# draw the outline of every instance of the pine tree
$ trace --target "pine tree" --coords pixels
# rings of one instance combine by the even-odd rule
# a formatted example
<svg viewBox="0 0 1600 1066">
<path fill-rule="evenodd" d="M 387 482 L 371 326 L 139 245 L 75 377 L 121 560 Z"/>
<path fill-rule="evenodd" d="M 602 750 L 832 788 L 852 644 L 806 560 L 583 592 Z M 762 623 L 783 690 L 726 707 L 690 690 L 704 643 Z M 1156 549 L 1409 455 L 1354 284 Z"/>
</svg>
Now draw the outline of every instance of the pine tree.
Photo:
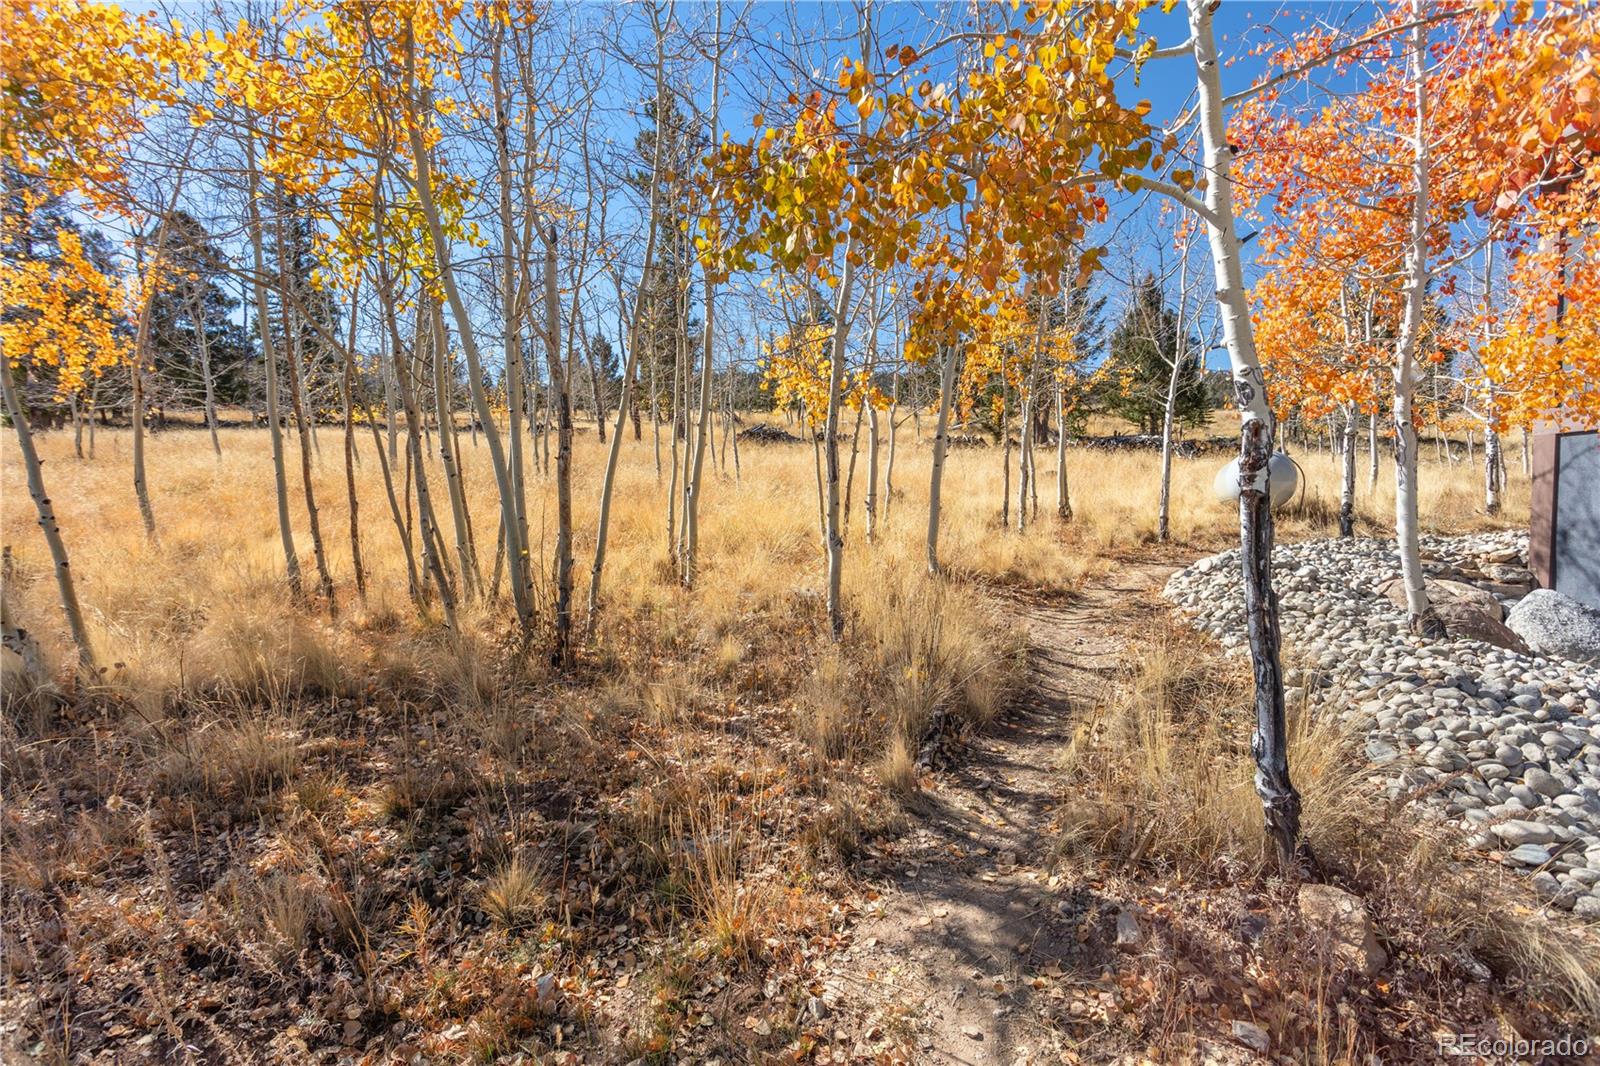
<svg viewBox="0 0 1600 1066">
<path fill-rule="evenodd" d="M 180 210 L 169 218 L 166 258 L 171 282 L 153 296 L 151 312 L 152 352 L 154 358 L 156 403 L 198 405 L 205 392 L 201 341 L 204 340 L 204 359 L 209 362 L 216 403 L 241 406 L 250 402 L 247 366 L 255 357 L 254 346 L 237 316 L 240 300 L 229 292 L 226 257 L 202 222 Z"/>
<path fill-rule="evenodd" d="M 1178 358 L 1177 320 L 1154 276 L 1148 273 L 1135 289 L 1132 300 L 1112 334 L 1108 359 L 1112 372 L 1104 403 L 1107 410 L 1139 426 L 1142 433 L 1159 433 L 1174 359 Z M 1191 360 L 1180 370 L 1175 412 L 1178 422 L 1190 426 L 1204 424 L 1212 408 L 1199 360 Z M 1191 337 L 1185 346 L 1186 354 L 1195 352 L 1199 342 Z"/>
</svg>

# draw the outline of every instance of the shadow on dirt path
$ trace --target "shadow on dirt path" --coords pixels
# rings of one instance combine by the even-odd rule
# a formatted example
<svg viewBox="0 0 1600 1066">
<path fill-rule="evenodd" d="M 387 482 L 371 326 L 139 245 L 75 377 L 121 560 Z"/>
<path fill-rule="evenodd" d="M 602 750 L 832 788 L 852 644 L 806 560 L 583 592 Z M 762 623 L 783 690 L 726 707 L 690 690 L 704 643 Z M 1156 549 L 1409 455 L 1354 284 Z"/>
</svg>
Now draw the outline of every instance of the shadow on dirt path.
<svg viewBox="0 0 1600 1066">
<path fill-rule="evenodd" d="M 1043 974 L 1055 982 L 1097 979 L 1112 951 L 1118 902 L 1050 877 L 1055 845 L 1051 808 L 1060 798 L 1058 762 L 1081 714 L 1112 693 L 1130 648 L 1164 608 L 1159 589 L 1178 564 L 1142 563 L 1107 574 L 1064 603 L 1015 603 L 1015 614 L 1028 633 L 1030 681 L 1016 706 L 959 752 L 953 767 L 935 774 L 915 829 L 886 849 L 886 884 L 838 961 L 838 993 L 852 1015 L 892 1027 L 918 1063 L 1007 1064 L 1054 1061 L 1047 1012 L 1031 1001 L 1031 981 Z"/>
</svg>

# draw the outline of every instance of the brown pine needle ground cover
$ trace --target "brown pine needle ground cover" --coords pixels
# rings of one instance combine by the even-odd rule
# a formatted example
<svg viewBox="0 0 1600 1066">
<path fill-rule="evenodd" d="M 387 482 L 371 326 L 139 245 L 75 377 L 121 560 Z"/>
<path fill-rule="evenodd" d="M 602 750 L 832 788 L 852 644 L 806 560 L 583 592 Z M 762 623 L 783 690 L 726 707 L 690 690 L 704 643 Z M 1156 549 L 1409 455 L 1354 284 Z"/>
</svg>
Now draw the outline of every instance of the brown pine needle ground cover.
<svg viewBox="0 0 1600 1066">
<path fill-rule="evenodd" d="M 573 671 L 557 675 L 514 646 L 505 603 L 464 607 L 456 634 L 415 616 L 369 439 L 357 472 L 369 592 L 363 603 L 352 582 L 340 434 L 324 426 L 314 470 L 340 613 L 291 603 L 282 585 L 264 432 L 228 430 L 217 460 L 190 429 L 154 435 L 148 459 L 160 540 L 144 540 L 129 480 L 126 433 L 101 431 L 95 460 L 74 460 L 66 434 L 45 437 L 46 468 L 105 675 L 70 692 L 7 693 L 3 864 L 8 1044 L 52 1061 L 450 1061 L 499 1057 L 764 1061 L 837 1044 L 816 992 L 864 897 L 854 864 L 860 848 L 916 824 L 930 741 L 960 735 L 1004 710 L 1028 679 L 1020 668 L 1026 637 L 1006 596 L 1060 597 L 1153 542 L 1156 461 L 1150 452 L 1070 452 L 1074 522 L 1057 523 L 1048 449 L 1040 449 L 1039 519 L 1025 535 L 999 529 L 999 450 L 958 448 L 949 461 L 941 552 L 952 574 L 929 580 L 922 559 L 929 447 L 902 428 L 893 499 L 876 544 L 865 543 L 858 479 L 846 554 L 849 626 L 837 647 L 826 634 L 813 450 L 806 444 L 741 445 L 741 477 L 716 469 L 702 500 L 702 571 L 695 590 L 682 590 L 665 558 L 665 511 L 649 436 L 624 447 L 602 614 Z M 4 452 L 5 596 L 57 671 L 72 658 L 15 456 Z M 1175 464 L 1174 553 L 1226 544 L 1235 520 L 1209 497 L 1214 459 Z M 1423 518 L 1433 529 L 1479 526 L 1477 469 L 1440 464 L 1424 481 Z M 463 462 L 480 560 L 491 571 L 496 512 L 486 450 L 462 434 Z M 1283 537 L 1329 534 L 1335 463 L 1303 455 L 1312 486 L 1279 524 Z M 600 445 L 586 432 L 577 446 L 578 573 L 587 576 Z M 542 558 L 553 503 L 544 480 L 530 478 L 531 526 Z M 1361 493 L 1365 529 L 1382 530 L 1394 493 L 1387 469 L 1374 500 Z M 1526 485 L 1515 478 L 1506 523 L 1525 516 Z M 296 498 L 302 565 L 311 549 Z"/>
</svg>

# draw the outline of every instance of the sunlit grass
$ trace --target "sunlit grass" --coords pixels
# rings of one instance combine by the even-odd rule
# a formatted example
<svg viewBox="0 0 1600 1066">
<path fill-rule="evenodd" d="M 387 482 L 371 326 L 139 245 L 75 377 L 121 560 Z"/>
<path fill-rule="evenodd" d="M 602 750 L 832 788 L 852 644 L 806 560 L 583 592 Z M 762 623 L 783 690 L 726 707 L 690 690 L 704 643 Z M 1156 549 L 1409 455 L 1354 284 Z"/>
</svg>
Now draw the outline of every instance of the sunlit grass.
<svg viewBox="0 0 1600 1066">
<path fill-rule="evenodd" d="M 346 682 L 340 667 L 372 656 L 372 642 L 350 636 L 413 618 L 403 562 L 370 435 L 357 434 L 357 487 L 368 594 L 364 604 L 355 595 L 340 430 L 324 425 L 313 470 L 323 536 L 343 615 L 336 625 L 317 609 L 292 610 L 282 576 L 267 435 L 254 429 L 225 430 L 219 459 L 202 432 L 174 429 L 148 438 L 149 478 L 160 535 L 153 544 L 142 534 L 131 481 L 129 432 L 99 430 L 94 460 L 74 459 L 69 432 L 40 435 L 46 473 L 99 657 L 130 691 L 152 693 L 216 683 L 261 687 L 271 679 L 331 692 Z M 709 629 L 731 640 L 740 616 L 784 611 L 822 591 L 823 561 L 814 456 L 809 444 L 740 445 L 740 478 L 710 458 L 702 500 L 700 576 L 692 594 L 679 588 L 667 559 L 666 499 L 671 471 L 657 477 L 648 425 L 642 441 L 625 441 L 603 589 L 607 616 L 649 621 L 667 641 Z M 957 574 L 1042 588 L 1070 588 L 1155 539 L 1158 466 L 1154 453 L 1068 448 L 1068 481 L 1075 519 L 1057 521 L 1053 446 L 1038 449 L 1038 515 L 1024 535 L 1000 527 L 1002 455 L 996 448 L 953 448 L 947 466 L 940 557 Z M 922 570 L 931 441 L 906 422 L 898 432 L 893 499 L 881 502 L 876 544 L 865 540 L 865 457 L 858 458 L 845 555 L 852 610 L 868 614 L 888 575 Z M 12 559 L 7 592 L 19 620 L 40 637 L 49 663 L 67 662 L 67 641 L 47 556 L 10 436 L 3 450 L 3 532 Z M 1234 537 L 1235 516 L 1212 498 L 1210 483 L 1221 456 L 1174 461 L 1171 530 L 1177 544 L 1220 547 Z M 1480 467 L 1434 461 L 1425 447 L 1420 511 L 1426 528 L 1461 529 L 1494 525 L 1482 512 Z M 576 600 L 585 598 L 603 453 L 591 425 L 581 428 L 574 451 Z M 1328 534 L 1338 495 L 1338 461 L 1324 452 L 1295 452 L 1308 478 L 1303 501 L 1278 522 L 1284 539 Z M 486 581 L 493 572 L 498 511 L 487 449 L 463 432 L 460 451 L 474 536 Z M 1372 493 L 1361 455 L 1357 512 L 1362 532 L 1383 535 L 1393 514 L 1393 471 L 1387 462 Z M 546 560 L 554 540 L 554 482 L 533 465 L 529 477 L 531 541 L 538 559 Z M 301 564 L 312 584 L 312 546 L 291 453 L 291 508 Z M 510 614 L 507 604 L 464 608 L 463 629 L 493 633 Z M 1511 456 L 1512 478 L 1501 526 L 1525 522 L 1528 488 Z M 441 485 L 436 462 L 431 459 L 431 483 Z M 548 596 L 547 567 L 536 578 Z"/>
</svg>

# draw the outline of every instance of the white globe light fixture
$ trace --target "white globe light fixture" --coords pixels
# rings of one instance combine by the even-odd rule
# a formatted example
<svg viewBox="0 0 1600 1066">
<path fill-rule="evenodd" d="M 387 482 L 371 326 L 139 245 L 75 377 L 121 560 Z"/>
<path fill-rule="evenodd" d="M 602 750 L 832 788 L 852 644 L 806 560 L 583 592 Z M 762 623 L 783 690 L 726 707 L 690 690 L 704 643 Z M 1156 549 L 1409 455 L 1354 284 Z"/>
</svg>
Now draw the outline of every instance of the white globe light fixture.
<svg viewBox="0 0 1600 1066">
<path fill-rule="evenodd" d="M 1268 483 L 1271 505 L 1275 508 L 1280 507 L 1292 499 L 1299 485 L 1298 465 L 1286 454 L 1279 452 L 1270 457 L 1268 465 Z M 1235 458 L 1217 472 L 1213 485 L 1214 493 L 1220 503 L 1236 503 L 1239 497 L 1239 459 Z"/>
</svg>

